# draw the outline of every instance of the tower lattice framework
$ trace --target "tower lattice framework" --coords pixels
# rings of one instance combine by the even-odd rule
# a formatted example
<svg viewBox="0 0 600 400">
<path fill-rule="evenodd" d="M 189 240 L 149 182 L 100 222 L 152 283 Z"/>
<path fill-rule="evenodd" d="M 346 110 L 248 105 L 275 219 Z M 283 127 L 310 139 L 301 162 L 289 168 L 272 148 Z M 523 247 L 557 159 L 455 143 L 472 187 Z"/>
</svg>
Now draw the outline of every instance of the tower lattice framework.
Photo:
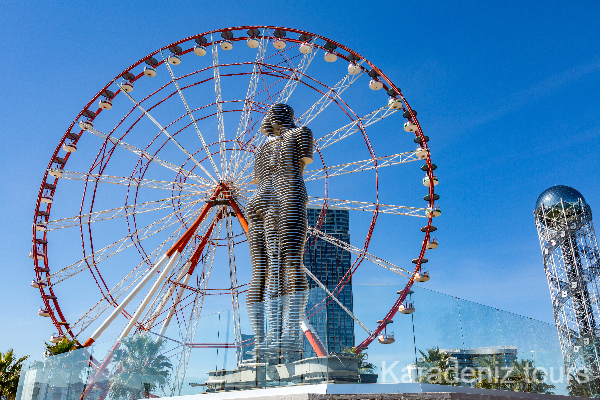
<svg viewBox="0 0 600 400">
<path fill-rule="evenodd" d="M 548 191 L 544 202 L 539 200 L 534 214 L 542 252 L 544 265 L 552 301 L 555 322 L 557 327 L 567 377 L 580 375 L 583 370 L 589 379 L 600 378 L 600 288 L 600 254 L 593 226 L 591 209 L 580 194 L 572 188 L 558 185 L 558 195 L 565 187 L 580 196 L 576 199 L 568 195 L 559 197 L 552 187 L 540 196 L 541 200 Z"/>
</svg>

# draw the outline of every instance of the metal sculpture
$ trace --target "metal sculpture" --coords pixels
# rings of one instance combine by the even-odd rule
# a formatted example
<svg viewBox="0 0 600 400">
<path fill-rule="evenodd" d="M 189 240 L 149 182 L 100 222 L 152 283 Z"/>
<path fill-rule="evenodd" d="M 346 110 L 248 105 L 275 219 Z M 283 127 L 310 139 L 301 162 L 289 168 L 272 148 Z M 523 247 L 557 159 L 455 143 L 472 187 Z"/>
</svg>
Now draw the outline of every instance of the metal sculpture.
<svg viewBox="0 0 600 400">
<path fill-rule="evenodd" d="M 544 264 L 553 305 L 555 321 L 559 335 L 567 376 L 576 376 L 582 372 L 592 381 L 600 376 L 600 357 L 599 350 L 600 293 L 598 287 L 600 280 L 600 254 L 592 222 L 591 209 L 579 192 L 571 187 L 559 185 L 548 189 L 539 196 L 534 214 L 543 255 Z"/>
<path fill-rule="evenodd" d="M 295 128 L 293 108 L 285 104 L 274 104 L 262 120 L 261 131 L 267 136 L 267 140 L 256 153 L 252 180 L 258 187 L 246 206 L 246 214 L 249 224 L 248 236 L 252 269 L 252 278 L 247 299 L 248 313 L 255 337 L 255 348 L 273 350 L 285 359 L 296 358 L 292 353 L 297 355 L 301 348 L 300 337 L 301 333 L 300 324 L 306 303 L 307 278 L 302 266 L 302 256 L 307 234 L 307 208 L 308 198 L 303 176 L 305 166 L 312 162 L 313 148 L 312 131 L 306 127 Z M 265 336 L 265 312 L 267 317 L 268 330 Z"/>
</svg>

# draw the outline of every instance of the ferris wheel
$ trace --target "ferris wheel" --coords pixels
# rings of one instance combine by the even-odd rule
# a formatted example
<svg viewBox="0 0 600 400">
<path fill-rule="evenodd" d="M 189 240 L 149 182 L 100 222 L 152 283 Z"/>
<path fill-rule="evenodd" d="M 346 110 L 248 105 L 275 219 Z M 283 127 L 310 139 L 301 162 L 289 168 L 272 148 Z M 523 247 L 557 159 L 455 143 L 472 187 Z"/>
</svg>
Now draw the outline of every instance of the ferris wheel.
<svg viewBox="0 0 600 400">
<path fill-rule="evenodd" d="M 314 161 L 304 172 L 310 206 L 321 208 L 319 222 L 309 227 L 307 243 L 320 239 L 353 254 L 352 264 L 333 290 L 306 269 L 310 280 L 327 293 L 326 301 L 340 303 L 337 296 L 360 268 L 367 264 L 381 266 L 404 287 L 385 315 L 376 321 L 362 321 L 344 307 L 365 333 L 355 350 L 358 354 L 373 341 L 390 345 L 395 339 L 386 328 L 396 313 L 411 314 L 415 308 L 406 300 L 414 281 L 427 282 L 425 251 L 437 248 L 432 221 L 440 213 L 434 188 L 437 182 L 428 144 L 413 110 L 397 86 L 376 66 L 348 47 L 322 36 L 300 30 L 269 26 L 244 26 L 201 33 L 162 47 L 131 65 L 101 88 L 71 123 L 54 150 L 41 184 L 34 213 L 32 253 L 35 275 L 31 285 L 39 289 L 43 303 L 38 315 L 49 318 L 56 327 L 51 342 L 68 336 L 84 346 L 146 330 L 165 337 L 175 332 L 180 344 L 174 353 L 184 362 L 208 296 L 226 299 L 233 311 L 236 343 L 240 344 L 240 299 L 247 289 L 249 261 L 245 208 L 254 190 L 252 175 L 255 151 L 268 139 L 260 131 L 261 120 L 272 105 L 285 103 L 294 107 L 296 126 L 310 126 L 314 135 Z M 402 268 L 368 251 L 377 220 L 411 217 L 424 236 L 421 245 L 414 250 L 414 267 Z M 330 207 L 368 216 L 353 246 L 319 229 Z M 379 199 L 382 185 L 393 186 L 398 176 L 406 176 L 425 186 L 423 198 L 414 198 L 408 206 L 391 205 L 393 199 Z M 382 123 L 402 138 L 403 147 L 387 146 L 372 138 Z M 423 177 L 402 166 L 415 161 L 422 163 Z"/>
</svg>

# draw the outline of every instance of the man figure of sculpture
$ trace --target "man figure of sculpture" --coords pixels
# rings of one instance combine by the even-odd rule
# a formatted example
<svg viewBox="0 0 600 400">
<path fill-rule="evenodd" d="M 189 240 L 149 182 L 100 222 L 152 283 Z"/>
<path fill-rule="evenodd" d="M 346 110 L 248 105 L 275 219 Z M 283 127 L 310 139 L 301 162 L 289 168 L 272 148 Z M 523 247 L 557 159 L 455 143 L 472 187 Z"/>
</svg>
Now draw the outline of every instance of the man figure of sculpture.
<svg viewBox="0 0 600 400">
<path fill-rule="evenodd" d="M 261 130 L 268 138 L 255 154 L 255 163 L 252 177 L 257 189 L 247 204 L 246 213 L 249 225 L 248 238 L 252 267 L 252 277 L 247 297 L 247 306 L 250 322 L 254 332 L 257 355 L 260 349 L 277 352 L 280 359 L 290 360 L 291 354 L 299 354 L 302 348 L 300 323 L 306 306 L 308 285 L 302 262 L 303 253 L 307 231 L 307 205 L 308 199 L 303 177 L 305 166 L 313 161 L 313 139 L 311 130 L 305 127 L 295 128 L 293 108 L 285 104 L 275 104 L 267 112 L 261 124 Z M 268 330 L 265 337 L 265 310 L 267 314 Z"/>
</svg>

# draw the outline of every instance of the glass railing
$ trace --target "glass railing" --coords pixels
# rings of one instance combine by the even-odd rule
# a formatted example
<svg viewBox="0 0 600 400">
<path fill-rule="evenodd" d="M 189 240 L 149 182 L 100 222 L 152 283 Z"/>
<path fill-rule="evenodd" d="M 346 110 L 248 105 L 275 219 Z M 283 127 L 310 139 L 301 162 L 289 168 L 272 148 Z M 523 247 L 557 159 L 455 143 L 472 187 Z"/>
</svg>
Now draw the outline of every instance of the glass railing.
<svg viewBox="0 0 600 400">
<path fill-rule="evenodd" d="M 96 343 L 89 347 L 31 362 L 23 366 L 16 400 L 89 400 L 151 398 L 225 391 L 324 383 L 432 383 L 506 390 L 549 392 L 568 395 L 561 350 L 555 325 L 550 324 L 416 287 L 409 300 L 416 307 L 413 314 L 397 314 L 387 330 L 395 339 L 383 344 L 376 339 L 359 356 L 350 351 L 377 326 L 376 321 L 386 314 L 396 298 L 396 288 L 390 285 L 355 285 L 344 296 L 354 299 L 353 314 L 365 325 L 366 331 L 320 288 L 248 306 L 242 300 L 238 314 L 230 310 L 179 321 L 187 327 L 173 326 L 160 338 L 154 331 L 133 335 L 119 342 Z M 305 317 L 312 329 L 307 336 L 300 323 Z M 295 317 L 303 302 L 308 302 L 303 316 Z M 314 344 L 316 339 L 321 342 L 323 349 Z M 322 349 L 329 353 L 318 357 Z M 255 333 L 260 339 L 256 344 Z"/>
</svg>

